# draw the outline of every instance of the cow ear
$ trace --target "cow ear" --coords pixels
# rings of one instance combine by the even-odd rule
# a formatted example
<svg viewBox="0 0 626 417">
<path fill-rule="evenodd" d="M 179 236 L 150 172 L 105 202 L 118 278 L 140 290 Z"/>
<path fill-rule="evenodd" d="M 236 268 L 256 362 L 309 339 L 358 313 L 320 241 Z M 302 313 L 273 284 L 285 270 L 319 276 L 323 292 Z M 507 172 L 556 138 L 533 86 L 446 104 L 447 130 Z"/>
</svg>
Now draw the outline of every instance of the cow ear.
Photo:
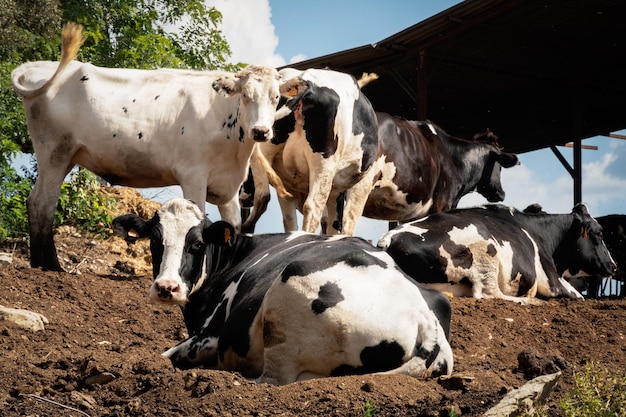
<svg viewBox="0 0 626 417">
<path fill-rule="evenodd" d="M 147 221 L 140 217 L 134 214 L 127 214 L 116 217 L 112 222 L 112 229 L 127 242 L 132 244 L 139 239 L 149 237 L 149 227 L 147 227 Z"/>
<path fill-rule="evenodd" d="M 304 81 L 297 77 L 286 81 L 280 85 L 279 90 L 282 96 L 289 98 L 293 98 L 301 94 L 305 91 L 307 87 Z"/>
<path fill-rule="evenodd" d="M 220 246 L 226 245 L 230 246 L 234 241 L 236 234 L 234 227 L 230 224 L 224 221 L 218 221 L 205 228 L 203 231 L 203 239 L 205 243 L 211 243 Z"/>
<path fill-rule="evenodd" d="M 212 86 L 215 91 L 222 95 L 226 97 L 232 96 L 240 92 L 239 83 L 237 82 L 238 78 L 230 76 L 225 76 L 218 79 L 213 82 Z"/>
<path fill-rule="evenodd" d="M 592 219 L 585 204 L 579 203 L 573 208 L 572 212 L 580 226 L 580 236 L 583 238 L 587 238 L 589 232 L 591 228 Z"/>
<path fill-rule="evenodd" d="M 519 164 L 519 160 L 516 154 L 510 153 L 501 153 L 497 156 L 497 160 L 500 165 L 504 168 L 509 168 Z"/>
</svg>

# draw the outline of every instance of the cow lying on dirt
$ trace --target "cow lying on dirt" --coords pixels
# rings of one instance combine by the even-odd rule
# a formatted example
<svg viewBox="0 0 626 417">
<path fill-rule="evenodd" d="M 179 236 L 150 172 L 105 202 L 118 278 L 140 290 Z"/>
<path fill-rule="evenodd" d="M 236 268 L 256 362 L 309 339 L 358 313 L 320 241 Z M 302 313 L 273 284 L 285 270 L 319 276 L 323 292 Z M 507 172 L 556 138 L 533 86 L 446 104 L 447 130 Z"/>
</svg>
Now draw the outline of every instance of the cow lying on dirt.
<svg viewBox="0 0 626 417">
<path fill-rule="evenodd" d="M 466 209 L 458 209 L 436 214 L 398 227 L 382 236 L 377 247 L 384 248 L 408 275 L 432 288 L 450 292 L 456 296 L 471 296 L 477 298 L 500 298 L 525 303 L 530 303 L 535 296 L 549 297 L 584 298 L 563 277 L 599 274 L 608 275 L 615 273 L 616 267 L 602 239 L 602 226 L 589 214 L 585 205 L 578 203 L 569 214 L 526 213 L 501 205 L 490 205 Z"/>
<path fill-rule="evenodd" d="M 180 198 L 164 204 L 149 221 L 134 215 L 124 215 L 113 220 L 114 229 L 128 241 L 150 237 L 154 280 L 150 292 L 151 299 L 181 304 L 189 338 L 164 353 L 177 368 L 207 367 L 240 372 L 247 377 L 257 377 L 263 382 L 282 384 L 313 377 L 381 372 L 405 374 L 421 378 L 451 373 L 454 364 L 449 340 L 451 304 L 443 294 L 420 286 L 400 270 L 386 253 L 373 247 L 362 239 L 343 236 L 332 237 L 298 232 L 249 236 L 237 234 L 231 225 L 222 221 L 213 223 L 191 202 Z"/>
</svg>

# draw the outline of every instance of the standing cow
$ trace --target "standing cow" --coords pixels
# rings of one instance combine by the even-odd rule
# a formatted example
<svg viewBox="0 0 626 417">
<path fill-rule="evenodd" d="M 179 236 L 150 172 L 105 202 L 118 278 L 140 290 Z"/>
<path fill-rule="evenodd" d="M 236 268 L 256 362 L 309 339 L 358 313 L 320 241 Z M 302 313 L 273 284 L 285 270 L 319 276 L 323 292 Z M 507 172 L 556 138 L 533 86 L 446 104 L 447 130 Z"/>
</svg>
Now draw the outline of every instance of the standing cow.
<svg viewBox="0 0 626 417">
<path fill-rule="evenodd" d="M 401 226 L 383 235 L 378 243 L 379 247 L 385 249 L 405 272 L 416 280 L 436 289 L 448 291 L 457 296 L 471 296 L 477 298 L 499 298 L 526 303 L 536 296 L 578 298 L 583 298 L 563 277 L 599 274 L 612 275 L 617 268 L 602 239 L 602 228 L 596 220 L 590 216 L 585 205 L 577 204 L 570 214 L 525 213 L 502 205 L 488 205 L 476 208 L 458 209 L 432 215 Z"/>
<path fill-rule="evenodd" d="M 431 214 L 455 208 L 462 197 L 475 190 L 491 202 L 503 201 L 505 196 L 500 177 L 502 167 L 509 168 L 520 163 L 516 155 L 502 152 L 498 146 L 497 137 L 490 131 L 476 135 L 471 141 L 452 137 L 441 128 L 429 121 L 412 121 L 392 116 L 386 113 L 376 112 L 378 124 L 378 139 L 377 160 L 374 164 L 378 173 L 372 188 L 369 192 L 363 212 L 363 216 L 375 219 L 405 222 Z M 259 169 L 259 179 L 255 179 L 255 193 L 253 214 L 244 222 L 243 231 L 252 232 L 269 199 L 269 182 L 261 180 L 265 174 Z M 273 167 L 285 181 L 288 174 L 282 163 L 282 148 L 273 146 L 269 143 L 260 144 L 261 152 L 266 155 Z M 286 210 L 282 210 L 286 230 L 292 230 L 296 218 Z M 301 203 L 307 194 L 290 190 L 294 200 Z M 343 203 L 341 199 L 335 205 L 341 213 Z M 274 126 L 279 130 L 278 123 Z"/>
<path fill-rule="evenodd" d="M 298 208 L 303 214 L 302 231 L 317 232 L 322 216 L 326 210 L 330 219 L 327 231 L 331 235 L 340 232 L 349 235 L 353 233 L 378 170 L 375 162 L 377 149 L 377 124 L 375 114 L 370 102 L 362 92 L 356 79 L 350 75 L 330 70 L 310 69 L 303 71 L 284 69 L 279 71 L 285 80 L 280 87 L 282 95 L 288 98 L 274 126 L 276 135 L 271 144 L 267 143 L 261 148 L 263 153 L 272 166 L 293 198 L 279 198 L 285 231 L 294 231 L 298 229 L 296 214 Z M 255 184 L 254 208 L 250 217 L 244 224 L 243 231 L 252 232 L 255 224 L 267 205 L 269 198 L 269 187 L 263 170 L 256 167 L 253 159 L 252 168 Z M 337 198 L 345 193 L 345 209 L 341 218 L 337 219 Z"/>
<path fill-rule="evenodd" d="M 272 126 L 279 97 L 278 73 L 275 69 L 261 66 L 250 66 L 235 74 L 215 71 L 110 69 L 73 61 L 82 43 L 82 27 L 70 24 L 63 29 L 61 62 L 40 61 L 23 64 L 12 72 L 13 89 L 22 97 L 28 126 L 38 164 L 38 177 L 27 202 L 29 217 L 32 266 L 61 271 L 53 239 L 54 212 L 63 180 L 75 165 L 84 166 L 110 183 L 136 187 L 155 187 L 180 184 L 185 197 L 194 201 L 203 209 L 205 201 L 218 205 L 222 217 L 238 227 L 241 221 L 237 191 L 248 173 L 249 159 L 256 141 L 267 141 L 273 138 Z"/>
<path fill-rule="evenodd" d="M 363 215 L 369 218 L 405 222 L 431 214 L 446 211 L 456 207 L 463 196 L 476 190 L 490 202 L 503 201 L 505 196 L 500 180 L 501 168 L 511 168 L 519 163 L 517 155 L 502 152 L 498 146 L 497 137 L 490 131 L 476 135 L 472 141 L 452 137 L 437 125 L 429 121 L 412 121 L 392 116 L 386 113 L 377 112 L 379 145 L 378 150 L 378 158 L 384 158 L 382 172 L 369 194 Z"/>
<path fill-rule="evenodd" d="M 379 372 L 400 373 L 420 378 L 451 373 L 453 364 L 452 352 L 448 342 L 451 310 L 450 301 L 439 292 L 424 288 L 402 273 L 387 254 L 361 239 L 342 236 L 330 237 L 304 233 L 237 236 L 233 227 L 224 221 L 213 223 L 190 201 L 175 199 L 163 205 L 149 221 L 134 215 L 124 215 L 114 219 L 113 228 L 128 241 L 150 237 L 154 280 L 150 290 L 151 299 L 180 304 L 190 337 L 164 353 L 176 367 L 185 369 L 200 366 L 240 372 L 247 377 L 260 377 L 259 381 L 281 384 L 314 377 Z"/>
</svg>

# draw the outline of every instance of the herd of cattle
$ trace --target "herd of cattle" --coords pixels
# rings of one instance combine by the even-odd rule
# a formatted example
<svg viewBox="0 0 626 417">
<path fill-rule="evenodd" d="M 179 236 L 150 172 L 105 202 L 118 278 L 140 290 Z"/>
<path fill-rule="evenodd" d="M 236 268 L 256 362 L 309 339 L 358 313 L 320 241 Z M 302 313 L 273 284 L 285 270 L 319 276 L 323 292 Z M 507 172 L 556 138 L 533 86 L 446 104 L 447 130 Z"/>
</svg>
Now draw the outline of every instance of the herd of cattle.
<svg viewBox="0 0 626 417">
<path fill-rule="evenodd" d="M 326 69 L 297 70 L 250 66 L 237 73 L 175 70 L 137 70 L 102 68 L 75 61 L 82 39 L 82 27 L 70 24 L 64 29 L 61 62 L 32 62 L 21 65 L 12 74 L 13 87 L 22 98 L 38 166 L 38 178 L 28 201 L 32 266 L 61 271 L 53 239 L 54 210 L 62 181 L 75 165 L 84 166 L 110 183 L 142 188 L 180 184 L 185 198 L 167 202 L 148 220 L 129 213 L 113 219 L 113 229 L 129 242 L 150 238 L 154 280 L 149 291 L 151 299 L 180 305 L 190 338 L 165 352 L 175 366 L 184 369 L 202 366 L 237 371 L 261 381 L 282 384 L 313 377 L 378 372 L 401 373 L 421 378 L 452 373 L 453 362 L 450 338 L 451 305 L 448 296 L 495 297 L 529 303 L 540 297 L 584 298 L 567 280 L 582 276 L 608 277 L 624 270 L 626 243 L 624 215 L 611 217 L 612 225 L 598 223 L 580 203 L 568 214 L 548 214 L 533 205 L 523 212 L 496 203 L 469 209 L 456 209 L 461 196 L 476 190 L 493 203 L 504 200 L 500 171 L 518 164 L 517 155 L 501 152 L 495 135 L 488 131 L 470 140 L 455 139 L 430 121 L 410 121 L 375 111 L 360 88 L 370 80 Z M 270 183 L 278 189 L 285 233 L 253 234 L 255 223 L 268 205 Z M 403 223 L 381 237 L 376 247 L 352 235 L 360 216 Z M 253 212 L 242 225 L 239 189 L 250 173 L 254 192 Z M 218 205 L 222 221 L 211 222 L 204 213 L 205 201 Z M 303 213 L 301 232 L 296 222 L 296 209 Z"/>
</svg>

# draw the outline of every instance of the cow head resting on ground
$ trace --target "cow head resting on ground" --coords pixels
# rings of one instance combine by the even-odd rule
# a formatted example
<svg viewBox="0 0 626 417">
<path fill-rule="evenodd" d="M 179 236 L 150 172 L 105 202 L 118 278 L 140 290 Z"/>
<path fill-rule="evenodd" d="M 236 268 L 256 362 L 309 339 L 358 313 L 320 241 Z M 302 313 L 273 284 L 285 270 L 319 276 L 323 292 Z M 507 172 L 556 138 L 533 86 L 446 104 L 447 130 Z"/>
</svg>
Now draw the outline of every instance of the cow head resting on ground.
<svg viewBox="0 0 626 417">
<path fill-rule="evenodd" d="M 113 223 L 114 229 L 128 241 L 149 237 L 155 278 L 149 294 L 152 299 L 181 305 L 189 338 L 164 353 L 177 368 L 207 367 L 240 372 L 247 377 L 258 377 L 259 381 L 281 384 L 314 377 L 385 372 L 403 374 L 421 378 L 452 373 L 453 359 L 449 341 L 451 308 L 449 300 L 441 293 L 421 286 L 401 271 L 388 255 L 361 239 L 344 236 L 323 236 L 301 232 L 249 236 L 237 234 L 231 225 L 222 221 L 213 223 L 191 202 L 179 198 L 164 204 L 149 221 L 134 215 L 118 216 Z"/>
</svg>

